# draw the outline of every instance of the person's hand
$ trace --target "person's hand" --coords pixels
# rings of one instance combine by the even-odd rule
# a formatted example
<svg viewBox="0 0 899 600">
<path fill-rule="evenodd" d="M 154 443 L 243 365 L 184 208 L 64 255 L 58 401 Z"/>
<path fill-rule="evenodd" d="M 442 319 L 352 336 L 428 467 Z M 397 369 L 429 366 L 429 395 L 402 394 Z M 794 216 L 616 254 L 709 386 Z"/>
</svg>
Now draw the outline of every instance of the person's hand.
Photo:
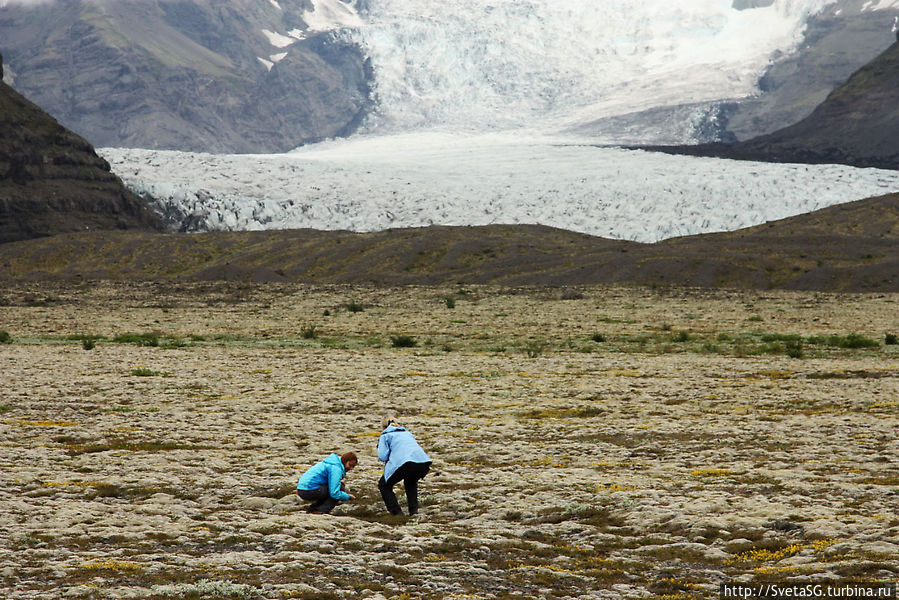
<svg viewBox="0 0 899 600">
<path fill-rule="evenodd" d="M 349 495 L 350 497 L 350 501 L 354 501 L 356 499 L 355 495 L 351 494 Z"/>
</svg>

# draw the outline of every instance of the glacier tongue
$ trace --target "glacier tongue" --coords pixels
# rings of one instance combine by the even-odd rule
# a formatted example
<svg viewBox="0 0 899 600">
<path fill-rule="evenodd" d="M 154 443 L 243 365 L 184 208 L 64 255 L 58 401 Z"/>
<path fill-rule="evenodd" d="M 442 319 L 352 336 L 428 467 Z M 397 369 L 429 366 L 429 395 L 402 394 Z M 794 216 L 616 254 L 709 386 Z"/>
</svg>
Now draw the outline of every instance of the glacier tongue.
<svg viewBox="0 0 899 600">
<path fill-rule="evenodd" d="M 100 153 L 130 188 L 146 197 L 185 231 L 305 228 L 363 231 L 434 225 L 541 224 L 600 236 L 648 242 L 679 236 L 741 228 L 861 198 L 899 191 L 899 172 L 830 165 L 770 164 L 678 156 L 574 144 L 567 138 L 534 138 L 500 134 L 469 136 L 418 133 L 392 136 L 373 136 L 319 144 L 285 155 L 216 155 L 129 149 L 100 149 Z"/>
</svg>

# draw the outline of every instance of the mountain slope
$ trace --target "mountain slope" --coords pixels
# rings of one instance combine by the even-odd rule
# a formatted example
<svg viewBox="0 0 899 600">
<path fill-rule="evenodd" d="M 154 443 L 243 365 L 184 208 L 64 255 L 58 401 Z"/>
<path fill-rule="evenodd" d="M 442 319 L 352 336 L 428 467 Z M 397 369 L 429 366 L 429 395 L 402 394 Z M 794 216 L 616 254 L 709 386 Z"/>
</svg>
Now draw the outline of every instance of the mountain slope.
<svg viewBox="0 0 899 600">
<path fill-rule="evenodd" d="M 52 118 L 4 83 L 0 81 L 0 243 L 66 232 L 102 229 L 162 229 L 162 223 L 141 199 L 125 189 L 120 180 L 110 172 L 109 164 L 97 155 L 87 141 L 62 127 Z"/>
<path fill-rule="evenodd" d="M 366 66 L 358 51 L 325 33 L 305 32 L 303 2 L 278 3 L 247 0 L 222 3 L 205 0 L 118 0 L 114 2 L 77 1 L 0 5 L 0 35 L 8 65 L 14 69 L 13 86 L 73 130 L 85 136 L 96 146 L 136 147 L 214 152 L 285 152 L 303 143 L 352 131 L 368 104 Z M 295 31 L 300 41 L 277 32 Z"/>
<path fill-rule="evenodd" d="M 816 212 L 734 232 L 680 238 L 654 244 L 616 241 L 540 226 L 435 227 L 362 233 L 297 230 L 156 235 L 119 232 L 64 235 L 0 246 L 0 279 L 93 278 L 156 280 L 164 279 L 386 284 L 391 285 L 452 283 L 565 286 L 610 283 L 626 283 L 767 289 L 776 288 L 857 292 L 862 291 L 899 292 L 899 193 L 826 208 Z"/>
<path fill-rule="evenodd" d="M 862 167 L 899 169 L 899 41 L 868 64 L 857 71 L 844 83 L 833 90 L 822 104 L 816 108 L 810 116 L 795 124 L 770 134 L 731 144 L 709 144 L 694 146 L 682 146 L 656 149 L 678 153 L 772 162 L 821 163 L 838 163 Z"/>
<path fill-rule="evenodd" d="M 724 127 L 736 140 L 742 141 L 770 133 L 796 123 L 808 116 L 823 102 L 832 90 L 847 80 L 855 71 L 875 58 L 895 41 L 895 35 L 889 31 L 895 13 L 886 6 L 874 5 L 866 0 L 842 0 L 808 19 L 803 43 L 791 54 L 777 57 L 759 80 L 760 95 L 723 107 Z"/>
</svg>

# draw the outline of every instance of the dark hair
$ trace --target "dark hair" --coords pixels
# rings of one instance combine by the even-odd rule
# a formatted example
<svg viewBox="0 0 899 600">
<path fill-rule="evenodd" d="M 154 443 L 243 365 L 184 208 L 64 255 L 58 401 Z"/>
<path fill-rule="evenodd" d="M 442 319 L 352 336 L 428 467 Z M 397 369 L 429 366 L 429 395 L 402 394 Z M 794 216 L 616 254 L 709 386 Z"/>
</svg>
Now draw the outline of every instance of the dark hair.
<svg viewBox="0 0 899 600">
<path fill-rule="evenodd" d="M 358 462 L 357 455 L 353 452 L 345 452 L 341 457 L 341 462 L 345 465 L 351 462 Z"/>
</svg>

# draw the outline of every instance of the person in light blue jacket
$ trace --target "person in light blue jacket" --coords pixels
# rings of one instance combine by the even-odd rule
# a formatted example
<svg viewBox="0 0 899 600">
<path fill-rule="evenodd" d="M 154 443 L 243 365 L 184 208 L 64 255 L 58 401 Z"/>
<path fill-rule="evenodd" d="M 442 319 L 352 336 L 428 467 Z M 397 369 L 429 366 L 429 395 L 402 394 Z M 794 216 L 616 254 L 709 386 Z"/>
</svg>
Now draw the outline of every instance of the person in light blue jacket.
<svg viewBox="0 0 899 600">
<path fill-rule="evenodd" d="M 297 485 L 297 493 L 301 499 L 313 502 L 306 510 L 312 513 L 328 513 L 342 501 L 355 500 L 355 496 L 346 492 L 342 483 L 345 474 L 354 469 L 358 462 L 356 454 L 352 452 L 348 452 L 340 456 L 333 453 L 306 471 L 300 478 Z"/>
<path fill-rule="evenodd" d="M 393 515 L 403 514 L 393 488 L 401 479 L 404 483 L 409 515 L 415 515 L 418 510 L 418 482 L 429 472 L 432 462 L 410 432 L 396 423 L 392 417 L 385 417 L 378 443 L 378 459 L 386 463 L 383 475 L 378 482 L 378 487 L 387 509 Z"/>
</svg>

